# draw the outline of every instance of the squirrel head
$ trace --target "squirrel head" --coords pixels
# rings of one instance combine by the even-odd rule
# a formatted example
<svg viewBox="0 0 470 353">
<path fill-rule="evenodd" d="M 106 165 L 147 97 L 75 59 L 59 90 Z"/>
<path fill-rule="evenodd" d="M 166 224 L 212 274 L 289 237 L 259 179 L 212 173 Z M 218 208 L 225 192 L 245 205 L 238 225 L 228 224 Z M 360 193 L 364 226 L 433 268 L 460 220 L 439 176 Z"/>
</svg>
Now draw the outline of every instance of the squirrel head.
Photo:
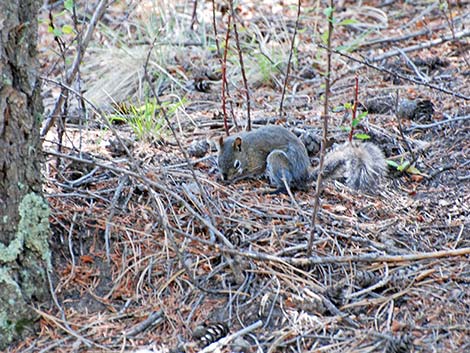
<svg viewBox="0 0 470 353">
<path fill-rule="evenodd" d="M 243 144 L 243 139 L 239 136 L 225 138 L 221 137 L 217 140 L 218 150 L 218 167 L 224 181 L 236 179 L 243 176 L 248 162 L 248 159 Z"/>
</svg>

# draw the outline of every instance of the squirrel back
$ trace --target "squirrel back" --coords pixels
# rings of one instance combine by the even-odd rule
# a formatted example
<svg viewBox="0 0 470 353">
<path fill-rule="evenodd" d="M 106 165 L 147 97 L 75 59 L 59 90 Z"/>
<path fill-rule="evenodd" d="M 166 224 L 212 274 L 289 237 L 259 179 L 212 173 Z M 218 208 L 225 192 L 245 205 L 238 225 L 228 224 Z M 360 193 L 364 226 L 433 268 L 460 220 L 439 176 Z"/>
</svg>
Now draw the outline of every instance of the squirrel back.
<svg viewBox="0 0 470 353">
<path fill-rule="evenodd" d="M 284 127 L 273 125 L 264 127 L 248 132 L 244 132 L 224 138 L 220 138 L 218 142 L 218 166 L 224 180 L 233 181 L 260 175 L 266 173 L 272 183 L 280 190 L 284 190 L 286 183 L 290 188 L 307 189 L 311 180 L 309 171 L 310 163 L 305 146 L 294 134 Z"/>
<path fill-rule="evenodd" d="M 381 150 L 375 144 L 368 142 L 362 142 L 355 141 L 351 142 L 347 141 L 326 154 L 324 164 L 323 177 L 328 178 L 337 179 L 344 178 L 348 186 L 354 189 L 364 191 L 374 192 L 381 180 L 386 175 L 387 169 L 387 164 L 384 156 Z"/>
</svg>

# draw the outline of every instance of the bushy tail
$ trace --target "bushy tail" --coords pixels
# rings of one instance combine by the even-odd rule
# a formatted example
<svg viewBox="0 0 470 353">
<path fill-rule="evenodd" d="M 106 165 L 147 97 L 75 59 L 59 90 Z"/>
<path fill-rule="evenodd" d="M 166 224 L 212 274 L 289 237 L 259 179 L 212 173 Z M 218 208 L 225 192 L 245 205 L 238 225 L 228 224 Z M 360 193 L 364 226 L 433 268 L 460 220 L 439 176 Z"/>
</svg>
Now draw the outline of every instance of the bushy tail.
<svg viewBox="0 0 470 353">
<path fill-rule="evenodd" d="M 375 192 L 377 188 L 387 171 L 387 165 L 383 153 L 375 144 L 368 142 L 362 143 L 354 141 L 353 143 L 346 142 L 326 154 L 324 164 L 323 177 L 326 179 L 343 179 L 347 185 L 353 189 L 369 192 Z M 314 179 L 318 174 L 318 167 L 313 174 Z"/>
</svg>

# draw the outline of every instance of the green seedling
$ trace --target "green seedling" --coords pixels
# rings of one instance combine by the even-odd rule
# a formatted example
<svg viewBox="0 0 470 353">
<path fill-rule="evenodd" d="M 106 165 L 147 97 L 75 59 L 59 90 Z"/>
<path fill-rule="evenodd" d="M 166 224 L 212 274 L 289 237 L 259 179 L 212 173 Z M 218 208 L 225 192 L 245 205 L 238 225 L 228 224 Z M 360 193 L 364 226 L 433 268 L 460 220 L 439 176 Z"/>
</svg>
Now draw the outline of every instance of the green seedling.
<svg viewBox="0 0 470 353">
<path fill-rule="evenodd" d="M 115 113 L 108 116 L 108 120 L 112 123 L 126 123 L 131 127 L 138 140 L 146 141 L 150 141 L 165 134 L 165 119 L 163 113 L 163 108 L 166 112 L 167 117 L 171 119 L 179 108 L 180 108 L 184 105 L 185 101 L 183 100 L 176 102 L 163 102 L 160 106 L 155 99 L 148 99 L 140 106 L 130 104 L 123 109 L 117 108 Z"/>
<path fill-rule="evenodd" d="M 409 161 L 405 160 L 402 159 L 400 163 L 400 164 L 396 162 L 391 160 L 387 160 L 387 164 L 398 171 L 403 173 L 407 173 L 416 175 L 420 175 L 422 174 L 415 166 L 411 165 Z"/>
<path fill-rule="evenodd" d="M 361 121 L 367 117 L 368 113 L 367 111 L 362 111 L 356 118 L 352 119 L 350 126 L 339 126 L 342 131 L 350 132 L 352 128 L 354 130 L 361 122 Z M 354 134 L 355 139 L 365 140 L 370 139 L 370 135 L 363 133 L 358 133 Z M 345 109 L 351 112 L 352 115 L 353 111 L 353 103 L 349 102 L 343 104 L 343 106 L 341 110 Z"/>
</svg>

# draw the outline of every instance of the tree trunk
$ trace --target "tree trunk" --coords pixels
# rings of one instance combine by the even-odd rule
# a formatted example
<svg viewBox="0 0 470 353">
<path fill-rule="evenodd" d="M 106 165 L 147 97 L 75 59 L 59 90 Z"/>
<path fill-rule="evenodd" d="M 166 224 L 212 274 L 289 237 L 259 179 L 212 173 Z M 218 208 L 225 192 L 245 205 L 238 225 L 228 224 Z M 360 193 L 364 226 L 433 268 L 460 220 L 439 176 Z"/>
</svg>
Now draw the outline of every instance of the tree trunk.
<svg viewBox="0 0 470 353">
<path fill-rule="evenodd" d="M 13 341 L 23 337 L 29 332 L 37 317 L 31 306 L 36 301 L 45 301 L 48 295 L 46 275 L 46 269 L 50 267 L 48 207 L 41 195 L 40 153 L 41 149 L 39 136 L 42 108 L 37 58 L 37 16 L 41 0 L 0 0 L 0 187 L 0 350 L 4 349 Z"/>
</svg>

